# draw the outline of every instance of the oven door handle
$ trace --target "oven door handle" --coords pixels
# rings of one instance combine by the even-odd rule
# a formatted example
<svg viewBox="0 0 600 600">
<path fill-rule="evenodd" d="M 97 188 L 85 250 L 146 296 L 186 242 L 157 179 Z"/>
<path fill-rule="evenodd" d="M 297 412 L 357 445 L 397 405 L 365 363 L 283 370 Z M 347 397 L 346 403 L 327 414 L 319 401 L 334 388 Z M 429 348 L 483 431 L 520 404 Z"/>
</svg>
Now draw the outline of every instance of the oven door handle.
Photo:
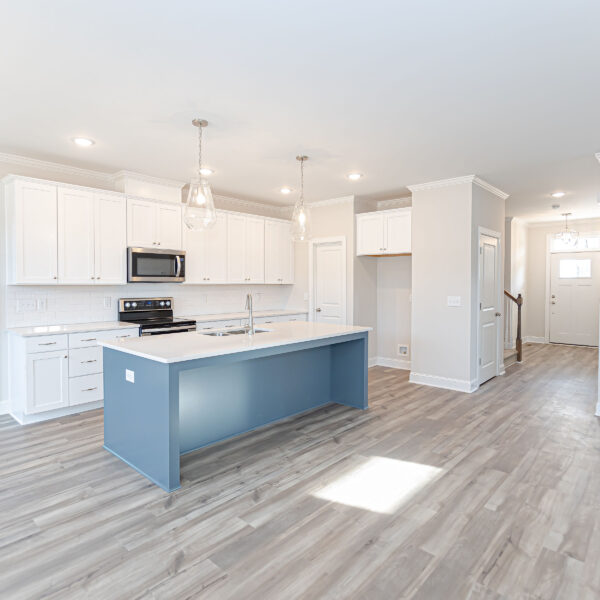
<svg viewBox="0 0 600 600">
<path fill-rule="evenodd" d="M 176 273 L 175 277 L 180 277 L 182 265 L 181 262 L 181 257 L 180 255 L 176 255 L 175 257 L 177 266 Z"/>
<path fill-rule="evenodd" d="M 161 328 L 145 329 L 142 330 L 142 336 L 146 334 L 157 333 L 181 331 L 194 331 L 195 327 L 192 325 L 184 325 L 182 326 Z"/>
</svg>

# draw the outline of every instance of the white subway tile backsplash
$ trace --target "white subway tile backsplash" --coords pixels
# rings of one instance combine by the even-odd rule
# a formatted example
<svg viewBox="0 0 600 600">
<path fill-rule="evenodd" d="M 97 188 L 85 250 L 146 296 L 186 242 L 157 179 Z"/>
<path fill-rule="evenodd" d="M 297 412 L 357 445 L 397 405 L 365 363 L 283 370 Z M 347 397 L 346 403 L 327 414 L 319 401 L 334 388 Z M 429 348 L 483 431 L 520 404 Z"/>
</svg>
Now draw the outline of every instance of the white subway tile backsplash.
<svg viewBox="0 0 600 600">
<path fill-rule="evenodd" d="M 166 284 L 129 284 L 125 286 L 7 286 L 6 327 L 12 327 L 44 324 L 48 325 L 117 320 L 118 316 L 118 299 L 124 297 L 147 297 L 170 296 L 174 298 L 175 315 L 182 316 L 244 311 L 245 295 L 250 291 L 254 296 L 254 308 L 259 309 L 282 309 L 289 308 L 288 302 L 292 291 L 292 286 L 262 285 L 249 286 L 240 285 L 207 286 Z M 106 297 L 110 300 L 110 308 L 105 308 Z M 28 310 L 18 310 L 24 305 Z M 41 308 L 46 310 L 38 310 L 38 300 Z"/>
</svg>

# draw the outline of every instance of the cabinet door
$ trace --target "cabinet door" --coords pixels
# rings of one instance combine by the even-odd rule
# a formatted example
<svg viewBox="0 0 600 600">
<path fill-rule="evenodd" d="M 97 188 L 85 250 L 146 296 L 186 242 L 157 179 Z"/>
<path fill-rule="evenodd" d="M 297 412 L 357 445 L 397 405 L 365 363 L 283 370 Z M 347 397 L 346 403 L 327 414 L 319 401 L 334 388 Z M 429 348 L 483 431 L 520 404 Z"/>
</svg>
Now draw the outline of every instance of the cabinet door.
<svg viewBox="0 0 600 600">
<path fill-rule="evenodd" d="M 265 245 L 265 235 L 264 230 L 265 220 L 261 218 L 246 217 L 246 248 L 245 252 L 246 266 L 246 276 L 251 283 L 264 283 L 265 277 Z"/>
<path fill-rule="evenodd" d="M 68 356 L 66 351 L 57 351 L 27 355 L 27 413 L 31 414 L 68 406 Z"/>
<path fill-rule="evenodd" d="M 228 249 L 227 240 L 227 214 L 217 212 L 217 219 L 215 225 L 203 233 L 204 237 L 204 270 L 206 279 L 205 283 L 227 283 L 227 253 Z"/>
<path fill-rule="evenodd" d="M 227 271 L 229 283 L 243 283 L 247 282 L 247 277 L 245 263 L 246 241 L 246 219 L 244 216 L 229 214 L 227 216 Z"/>
<path fill-rule="evenodd" d="M 14 213 L 14 222 L 7 225 L 13 228 L 15 260 L 13 284 L 56 284 L 58 279 L 57 258 L 58 239 L 57 234 L 57 187 L 54 185 L 31 183 L 18 180 L 15 184 Z"/>
<path fill-rule="evenodd" d="M 401 211 L 385 214 L 384 221 L 385 239 L 384 241 L 385 253 L 390 254 L 404 254 L 411 253 L 411 214 L 410 209 L 404 209 Z"/>
<path fill-rule="evenodd" d="M 156 217 L 157 245 L 162 249 L 167 249 L 180 250 L 182 247 L 182 218 L 181 207 L 176 204 L 168 204 L 156 204 Z"/>
<path fill-rule="evenodd" d="M 183 247 L 186 252 L 185 265 L 185 284 L 199 284 L 206 283 L 205 262 L 205 252 L 204 248 L 205 244 L 204 240 L 205 232 L 201 231 L 192 231 L 184 227 L 183 230 Z"/>
<path fill-rule="evenodd" d="M 270 284 L 274 284 L 281 283 L 283 259 L 281 255 L 281 230 L 280 223 L 276 221 L 269 221 L 268 219 L 265 223 L 265 283 Z"/>
<path fill-rule="evenodd" d="M 375 255 L 384 253 L 383 215 L 372 214 L 360 215 L 357 216 L 357 255 Z"/>
<path fill-rule="evenodd" d="M 106 195 L 96 194 L 95 199 L 95 233 L 94 237 L 95 243 L 95 283 L 101 285 L 126 284 L 127 280 L 126 263 L 126 250 L 127 246 L 126 233 L 126 203 L 125 198 L 113 195 Z"/>
<path fill-rule="evenodd" d="M 59 284 L 68 284 L 91 285 L 95 282 L 94 267 L 94 196 L 92 192 L 58 187 L 58 278 Z"/>
<path fill-rule="evenodd" d="M 133 247 L 138 247 L 151 248 L 157 246 L 156 220 L 157 213 L 156 210 L 156 203 L 139 199 L 127 198 L 127 245 Z"/>
</svg>

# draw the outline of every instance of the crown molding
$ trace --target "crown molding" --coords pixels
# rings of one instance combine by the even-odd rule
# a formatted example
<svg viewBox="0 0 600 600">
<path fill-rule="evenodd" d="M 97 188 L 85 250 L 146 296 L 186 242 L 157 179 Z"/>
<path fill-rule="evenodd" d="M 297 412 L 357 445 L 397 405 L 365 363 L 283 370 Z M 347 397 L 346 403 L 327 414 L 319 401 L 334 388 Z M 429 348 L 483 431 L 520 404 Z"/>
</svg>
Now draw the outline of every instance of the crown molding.
<svg viewBox="0 0 600 600">
<path fill-rule="evenodd" d="M 316 208 L 320 207 L 336 205 L 353 203 L 355 198 L 352 194 L 351 196 L 346 196 L 307 203 L 310 208 Z"/>
<path fill-rule="evenodd" d="M 268 211 L 279 215 L 284 210 L 291 208 L 288 206 L 283 206 L 275 205 L 253 201 L 243 199 L 221 194 L 215 191 L 214 196 L 215 200 L 220 200 L 226 203 L 248 209 L 256 209 Z"/>
<path fill-rule="evenodd" d="M 376 205 L 378 211 L 381 210 L 391 209 L 398 208 L 404 208 L 409 207 L 412 200 L 412 196 L 405 196 L 394 199 L 390 199 L 377 201 Z M 401 202 L 404 206 L 400 206 Z"/>
<path fill-rule="evenodd" d="M 86 177 L 107 183 L 112 182 L 112 176 L 108 173 L 95 170 L 76 167 L 54 162 L 37 159 L 9 153 L 0 153 L 0 163 L 4 163 L 21 166 L 69 175 Z"/>
<path fill-rule="evenodd" d="M 162 178 L 142 173 L 125 170 L 121 170 L 109 176 L 109 178 L 113 181 L 124 178 L 134 179 L 137 181 L 181 189 L 187 182 L 181 182 L 177 180 Z"/>
<path fill-rule="evenodd" d="M 416 191 L 421 191 L 440 188 L 468 183 L 473 183 L 476 175 L 468 175 L 459 177 L 440 180 L 407 186 L 408 189 L 413 193 Z"/>
<path fill-rule="evenodd" d="M 497 188 L 493 186 L 487 182 L 476 176 L 474 176 L 473 183 L 495 195 L 501 199 L 506 200 L 510 195 Z"/>
<path fill-rule="evenodd" d="M 469 183 L 477 185 L 495 195 L 503 200 L 505 200 L 509 195 L 485 181 L 475 175 L 468 175 L 459 177 L 434 181 L 421 184 L 406 186 L 411 192 L 427 190 Z"/>
</svg>

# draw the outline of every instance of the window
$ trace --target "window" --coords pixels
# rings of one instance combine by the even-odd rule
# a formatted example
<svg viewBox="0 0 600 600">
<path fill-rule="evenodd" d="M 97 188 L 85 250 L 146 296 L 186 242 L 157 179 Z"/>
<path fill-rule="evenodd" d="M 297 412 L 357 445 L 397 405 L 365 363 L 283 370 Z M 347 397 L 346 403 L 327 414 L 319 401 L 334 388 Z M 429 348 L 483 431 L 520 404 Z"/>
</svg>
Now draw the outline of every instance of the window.
<svg viewBox="0 0 600 600">
<path fill-rule="evenodd" d="M 592 250 L 600 250 L 600 234 L 596 233 L 590 233 L 588 234 L 580 234 L 580 235 L 575 246 L 571 246 L 564 243 L 557 234 L 551 239 L 551 252 L 568 252 Z"/>
<path fill-rule="evenodd" d="M 559 277 L 562 279 L 587 278 L 591 278 L 591 259 L 561 259 L 559 267 Z"/>
</svg>

